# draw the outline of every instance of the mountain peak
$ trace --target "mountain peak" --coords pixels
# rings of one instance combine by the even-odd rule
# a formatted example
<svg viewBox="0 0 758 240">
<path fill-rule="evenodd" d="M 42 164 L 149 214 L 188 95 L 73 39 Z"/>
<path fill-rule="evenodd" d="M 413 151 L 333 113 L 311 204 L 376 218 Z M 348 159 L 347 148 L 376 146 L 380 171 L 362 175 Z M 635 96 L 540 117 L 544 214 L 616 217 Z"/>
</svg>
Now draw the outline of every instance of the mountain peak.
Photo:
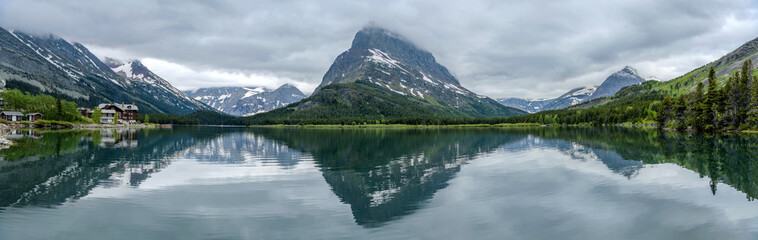
<svg viewBox="0 0 758 240">
<path fill-rule="evenodd" d="M 360 80 L 370 82 L 382 81 L 383 86 L 390 88 L 394 91 L 423 98 L 425 94 L 419 91 L 430 90 L 426 87 L 441 87 L 446 86 L 445 90 L 453 89 L 474 96 L 471 92 L 463 89 L 457 79 L 443 66 L 439 64 L 431 53 L 418 47 L 401 35 L 370 23 L 356 33 L 350 49 L 340 54 L 325 75 L 321 84 L 317 87 L 316 92 L 325 86 L 334 83 L 352 83 Z M 411 92 L 411 82 L 418 82 L 431 84 L 428 86 L 415 86 Z M 453 84 L 452 88 L 443 84 Z"/>
<path fill-rule="evenodd" d="M 644 80 L 638 73 L 636 69 L 632 67 L 627 65 L 621 70 L 615 73 L 608 77 L 605 81 L 614 80 L 621 78 L 632 78 L 636 79 L 638 78 Z"/>
<path fill-rule="evenodd" d="M 381 35 L 389 37 L 396 38 L 402 40 L 407 41 L 403 36 L 379 25 L 374 23 L 370 23 L 366 25 L 358 32 L 358 34 L 373 35 Z"/>
<path fill-rule="evenodd" d="M 397 33 L 391 31 L 378 25 L 371 23 L 365 26 L 358 32 L 355 34 L 350 50 L 361 49 L 379 49 L 386 52 L 392 49 L 392 47 L 399 47 L 408 50 L 419 50 L 416 46 L 404 37 Z"/>
<path fill-rule="evenodd" d="M 286 92 L 291 94 L 300 95 L 304 95 L 298 88 L 291 84 L 287 83 L 282 85 L 273 92 Z"/>
<path fill-rule="evenodd" d="M 646 81 L 638 74 L 637 70 L 630 66 L 625 66 L 623 69 L 613 74 L 606 78 L 604 82 L 599 86 L 595 92 L 587 101 L 598 98 L 607 97 L 611 96 L 615 94 L 622 88 L 628 86 L 639 84 Z"/>
<path fill-rule="evenodd" d="M 630 66 L 626 65 L 628 66 L 626 66 L 620 71 L 618 72 L 630 73 L 628 74 L 638 75 L 638 71 L 634 68 Z"/>
</svg>

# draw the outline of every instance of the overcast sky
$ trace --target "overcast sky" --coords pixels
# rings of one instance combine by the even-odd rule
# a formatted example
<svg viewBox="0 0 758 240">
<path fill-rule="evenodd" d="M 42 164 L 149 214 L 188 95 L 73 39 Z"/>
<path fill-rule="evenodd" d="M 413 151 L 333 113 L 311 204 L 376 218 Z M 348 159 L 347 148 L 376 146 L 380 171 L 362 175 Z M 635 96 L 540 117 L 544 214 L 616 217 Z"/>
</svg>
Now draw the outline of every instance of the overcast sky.
<svg viewBox="0 0 758 240">
<path fill-rule="evenodd" d="M 109 56 L 124 59 L 140 59 L 152 70 L 182 90 L 214 86 L 262 86 L 274 88 L 284 83 L 292 83 L 308 94 L 316 87 L 335 58 L 349 47 L 354 33 L 371 21 L 403 35 L 429 51 L 459 79 L 462 85 L 478 93 L 494 97 L 555 97 L 575 87 L 601 84 L 606 76 L 629 65 L 638 69 L 643 77 L 654 76 L 663 80 L 674 78 L 721 56 L 758 36 L 758 0 L 648 0 L 626 1 L 591 0 L 571 1 L 367 1 L 299 1 L 295 0 L 249 1 L 172 0 L 164 1 L 140 0 L 79 0 L 75 1 L 1 0 L 0 5 L 0 26 L 38 33 L 51 33 L 83 44 L 100 57 Z"/>
</svg>

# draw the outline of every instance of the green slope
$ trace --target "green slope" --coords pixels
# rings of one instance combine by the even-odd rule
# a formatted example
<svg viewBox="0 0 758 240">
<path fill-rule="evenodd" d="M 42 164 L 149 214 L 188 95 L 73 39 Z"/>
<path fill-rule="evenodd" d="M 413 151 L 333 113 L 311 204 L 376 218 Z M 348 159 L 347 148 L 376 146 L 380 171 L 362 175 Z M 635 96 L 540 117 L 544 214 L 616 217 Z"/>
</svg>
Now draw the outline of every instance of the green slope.
<svg viewBox="0 0 758 240">
<path fill-rule="evenodd" d="M 714 68 L 719 83 L 723 85 L 727 78 L 741 68 L 742 64 L 745 60 L 750 59 L 755 63 L 758 58 L 758 37 L 744 44 L 738 48 L 722 57 L 714 61 L 669 81 L 655 83 L 649 90 L 659 90 L 673 96 L 678 96 L 684 93 L 688 93 L 694 89 L 698 82 L 702 82 L 707 85 L 706 79 L 710 68 Z M 758 73 L 758 68 L 754 73 Z"/>
<path fill-rule="evenodd" d="M 595 100 L 570 107 L 569 109 L 584 109 L 606 105 L 618 105 L 622 103 L 625 105 L 633 104 L 630 100 L 644 96 L 658 96 L 669 95 L 675 97 L 692 91 L 699 82 L 707 83 L 706 79 L 710 68 L 714 68 L 719 84 L 723 85 L 728 77 L 741 68 L 744 61 L 750 59 L 755 63 L 758 59 L 758 37 L 744 44 L 733 51 L 714 61 L 691 71 L 681 76 L 668 81 L 663 82 L 651 81 L 638 85 L 627 87 L 621 90 L 615 95 L 611 97 Z M 758 68 L 753 72 L 758 75 Z"/>
</svg>

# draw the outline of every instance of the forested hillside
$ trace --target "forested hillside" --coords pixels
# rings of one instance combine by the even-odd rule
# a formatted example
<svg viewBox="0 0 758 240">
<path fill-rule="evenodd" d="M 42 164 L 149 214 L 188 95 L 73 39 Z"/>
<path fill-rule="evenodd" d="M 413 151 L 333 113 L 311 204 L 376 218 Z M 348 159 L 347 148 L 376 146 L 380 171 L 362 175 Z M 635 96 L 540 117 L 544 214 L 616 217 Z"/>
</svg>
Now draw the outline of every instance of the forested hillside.
<svg viewBox="0 0 758 240">
<path fill-rule="evenodd" d="M 758 125 L 758 83 L 753 73 L 754 67 L 749 58 L 742 64 L 742 68 L 730 75 L 723 86 L 719 86 L 714 68 L 709 69 L 707 86 L 699 82 L 693 92 L 675 97 L 665 96 L 662 102 L 661 110 L 657 120 L 660 127 L 667 127 L 679 130 L 711 131 L 755 129 Z"/>
</svg>

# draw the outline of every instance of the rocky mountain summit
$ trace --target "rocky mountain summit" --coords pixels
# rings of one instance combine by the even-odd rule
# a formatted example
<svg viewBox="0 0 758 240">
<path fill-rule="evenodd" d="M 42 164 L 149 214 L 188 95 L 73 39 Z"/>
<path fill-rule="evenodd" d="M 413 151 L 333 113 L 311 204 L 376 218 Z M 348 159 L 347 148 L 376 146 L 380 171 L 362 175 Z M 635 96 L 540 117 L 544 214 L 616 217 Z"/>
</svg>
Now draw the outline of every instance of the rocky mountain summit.
<svg viewBox="0 0 758 240">
<path fill-rule="evenodd" d="M 457 117 L 504 117 L 524 114 L 526 112 L 503 106 L 485 96 L 478 95 L 461 86 L 458 80 L 443 66 L 439 64 L 431 53 L 418 47 L 401 35 L 376 26 L 368 26 L 356 33 L 350 48 L 338 56 L 323 78 L 322 82 L 316 89 L 314 95 L 284 110 L 269 114 L 262 117 L 277 115 L 283 117 L 293 114 L 304 117 L 318 116 L 318 118 L 341 117 L 412 117 L 416 116 Z"/>
<path fill-rule="evenodd" d="M 596 90 L 589 98 L 584 100 L 586 101 L 598 98 L 607 97 L 611 96 L 615 94 L 622 88 L 627 86 L 636 85 L 646 81 L 638 74 L 637 70 L 629 66 L 627 66 L 619 71 L 609 76 L 605 80 Z"/>
</svg>

